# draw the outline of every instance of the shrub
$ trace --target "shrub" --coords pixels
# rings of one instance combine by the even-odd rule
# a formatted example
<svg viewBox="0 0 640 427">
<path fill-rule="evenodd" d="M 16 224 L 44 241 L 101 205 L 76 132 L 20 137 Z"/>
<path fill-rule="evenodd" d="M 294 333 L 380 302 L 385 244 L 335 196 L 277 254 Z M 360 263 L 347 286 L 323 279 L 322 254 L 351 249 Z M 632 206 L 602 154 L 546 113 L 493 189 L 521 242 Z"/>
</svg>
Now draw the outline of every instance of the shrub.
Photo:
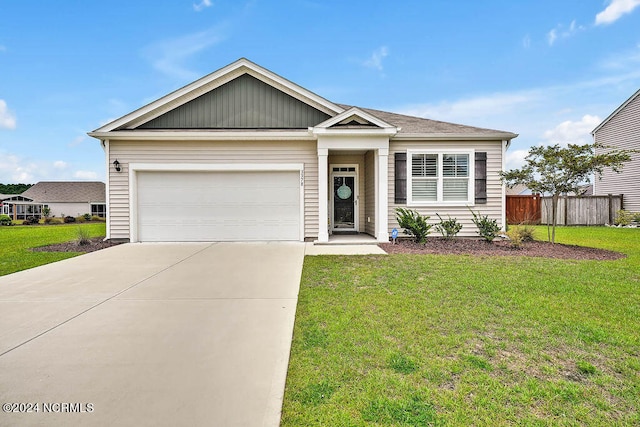
<svg viewBox="0 0 640 427">
<path fill-rule="evenodd" d="M 23 225 L 34 225 L 39 223 L 39 218 L 38 218 L 34 216 L 27 216 L 23 222 Z"/>
<path fill-rule="evenodd" d="M 54 225 L 63 224 L 64 222 L 63 218 L 56 218 L 54 217 L 49 219 L 49 223 L 50 225 Z"/>
<path fill-rule="evenodd" d="M 515 248 L 521 248 L 523 244 L 523 241 L 522 236 L 518 227 L 512 227 L 505 233 L 509 239 L 510 243 L 511 246 Z"/>
<path fill-rule="evenodd" d="M 528 223 L 524 223 L 516 227 L 521 238 L 523 242 L 532 242 L 534 239 L 535 227 Z"/>
<path fill-rule="evenodd" d="M 618 210 L 616 213 L 616 217 L 613 224 L 618 225 L 625 226 L 630 224 L 634 218 L 634 214 L 630 212 L 625 210 Z"/>
<path fill-rule="evenodd" d="M 492 242 L 497 236 L 500 229 L 497 223 L 497 219 L 489 219 L 487 215 L 481 216 L 480 213 L 476 213 L 469 209 L 473 216 L 473 220 L 472 220 L 478 229 L 478 234 L 488 242 Z"/>
<path fill-rule="evenodd" d="M 64 219 L 64 223 L 72 223 L 76 222 L 76 218 L 75 218 L 71 216 L 65 216 Z"/>
<path fill-rule="evenodd" d="M 84 223 L 85 221 L 85 219 L 83 215 L 82 215 L 75 217 L 75 221 L 79 223 Z"/>
<path fill-rule="evenodd" d="M 87 221 L 91 221 L 92 219 L 92 218 L 91 214 L 87 213 L 86 212 L 83 216 L 84 220 Z"/>
<path fill-rule="evenodd" d="M 77 243 L 80 245 L 86 245 L 90 243 L 90 234 L 88 228 L 78 227 L 76 234 L 77 238 Z"/>
<path fill-rule="evenodd" d="M 462 224 L 459 223 L 456 218 L 452 219 L 449 215 L 447 220 L 443 220 L 437 212 L 436 214 L 440 220 L 440 223 L 435 226 L 437 231 L 441 233 L 445 239 L 449 240 L 455 237 L 462 228 Z"/>
<path fill-rule="evenodd" d="M 104 222 L 106 221 L 106 218 L 95 215 L 94 215 L 91 217 L 91 221 L 95 221 Z"/>
<path fill-rule="evenodd" d="M 426 238 L 430 233 L 432 225 L 427 223 L 429 216 L 422 216 L 416 211 L 403 208 L 396 208 L 396 217 L 399 225 L 404 229 L 404 233 L 414 237 L 415 242 L 420 243 L 426 243 Z"/>
<path fill-rule="evenodd" d="M 12 225 L 12 221 L 10 217 L 7 215 L 3 215 L 5 214 L 1 215 L 0 216 L 0 226 L 10 226 Z"/>
</svg>

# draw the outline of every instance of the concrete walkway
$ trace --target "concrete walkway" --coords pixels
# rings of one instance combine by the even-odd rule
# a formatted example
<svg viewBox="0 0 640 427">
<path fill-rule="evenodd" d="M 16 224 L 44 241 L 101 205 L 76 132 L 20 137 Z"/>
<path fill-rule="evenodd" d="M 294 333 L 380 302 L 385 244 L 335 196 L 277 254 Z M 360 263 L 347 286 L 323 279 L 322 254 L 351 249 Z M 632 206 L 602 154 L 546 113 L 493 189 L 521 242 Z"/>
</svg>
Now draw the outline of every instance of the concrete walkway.
<svg viewBox="0 0 640 427">
<path fill-rule="evenodd" d="M 0 403 L 22 403 L 28 405 L 7 409 L 26 410 L 38 404 L 38 412 L 16 414 L 0 412 L 0 425 L 89 426 L 93 425 L 144 426 L 276 426 L 279 421 L 305 245 L 301 243 L 203 243 L 199 244 L 132 244 L 122 245 L 0 278 Z"/>
</svg>

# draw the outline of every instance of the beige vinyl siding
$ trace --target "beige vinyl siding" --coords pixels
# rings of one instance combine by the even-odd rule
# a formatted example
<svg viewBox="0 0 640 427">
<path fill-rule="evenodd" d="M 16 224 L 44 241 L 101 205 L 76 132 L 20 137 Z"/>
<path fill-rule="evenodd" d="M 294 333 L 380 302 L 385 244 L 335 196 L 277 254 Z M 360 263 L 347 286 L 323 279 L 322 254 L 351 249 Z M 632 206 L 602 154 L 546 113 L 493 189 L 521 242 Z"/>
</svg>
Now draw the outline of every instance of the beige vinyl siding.
<svg viewBox="0 0 640 427">
<path fill-rule="evenodd" d="M 396 227 L 402 236 L 402 231 L 397 222 L 395 208 L 400 207 L 406 207 L 406 205 L 399 205 L 395 204 L 394 192 L 395 169 L 394 158 L 396 152 L 407 152 L 407 150 L 425 150 L 446 151 L 447 149 L 472 150 L 476 152 L 487 152 L 487 203 L 470 206 L 473 210 L 497 220 L 500 225 L 502 221 L 502 186 L 499 175 L 502 167 L 502 141 L 495 141 L 391 141 L 388 161 L 389 173 L 388 185 L 389 191 L 389 232 Z M 423 207 L 411 207 L 421 214 L 431 216 L 429 223 L 438 223 L 437 213 L 445 219 L 449 215 L 459 221 L 464 226 L 458 236 L 465 237 L 477 237 L 476 228 L 472 221 L 472 216 L 466 206 L 450 206 L 442 205 Z M 472 181 L 469 185 L 474 186 Z M 435 236 L 437 232 L 433 230 Z"/>
<path fill-rule="evenodd" d="M 365 155 L 365 168 L 364 172 L 365 192 L 365 226 L 364 230 L 368 234 L 375 236 L 375 223 L 376 219 L 375 212 L 375 155 L 373 151 L 368 151 Z M 366 220 L 370 218 L 370 222 Z"/>
<path fill-rule="evenodd" d="M 338 152 L 331 152 L 328 157 L 329 169 L 329 179 L 331 179 L 331 166 L 348 165 L 358 165 L 358 190 L 359 196 L 357 210 L 359 225 L 359 232 L 365 232 L 365 207 L 366 201 L 365 186 L 364 171 L 365 169 L 364 154 L 342 154 Z M 333 191 L 333 185 L 330 180 L 328 187 L 329 191 Z M 329 206 L 330 210 L 333 207 Z"/>
<path fill-rule="evenodd" d="M 640 95 L 638 95 L 605 123 L 595 134 L 595 142 L 621 149 L 640 149 Z M 640 211 L 640 153 L 631 154 L 632 160 L 624 165 L 622 173 L 618 174 L 607 168 L 604 172 L 601 180 L 595 179 L 595 195 L 624 194 L 623 205 L 625 209 L 636 212 Z"/>
<path fill-rule="evenodd" d="M 315 141 L 229 141 L 225 142 L 213 141 L 110 141 L 110 165 L 116 158 L 122 164 L 122 172 L 116 172 L 111 166 L 109 170 L 110 190 L 109 195 L 110 207 L 111 239 L 129 239 L 129 163 L 182 163 L 205 164 L 232 164 L 245 163 L 249 164 L 272 163 L 303 163 L 305 176 L 304 197 L 304 237 L 308 239 L 317 239 L 318 227 L 318 188 L 317 151 Z M 167 209 L 171 208 L 172 200 L 167 200 Z"/>
</svg>

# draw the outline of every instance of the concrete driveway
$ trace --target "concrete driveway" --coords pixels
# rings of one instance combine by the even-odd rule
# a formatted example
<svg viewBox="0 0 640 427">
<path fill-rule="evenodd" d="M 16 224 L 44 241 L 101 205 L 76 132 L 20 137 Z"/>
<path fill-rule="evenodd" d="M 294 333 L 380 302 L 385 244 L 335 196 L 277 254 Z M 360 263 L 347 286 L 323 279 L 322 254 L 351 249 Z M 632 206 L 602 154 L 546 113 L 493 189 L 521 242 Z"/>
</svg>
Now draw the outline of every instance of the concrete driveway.
<svg viewBox="0 0 640 427">
<path fill-rule="evenodd" d="M 0 400 L 4 410 L 28 411 L 38 408 L 38 412 L 20 413 L 0 412 L 0 425 L 92 425 L 251 426 L 278 425 L 283 394 L 305 245 L 300 243 L 195 243 L 191 244 L 126 244 L 0 278 Z"/>
</svg>

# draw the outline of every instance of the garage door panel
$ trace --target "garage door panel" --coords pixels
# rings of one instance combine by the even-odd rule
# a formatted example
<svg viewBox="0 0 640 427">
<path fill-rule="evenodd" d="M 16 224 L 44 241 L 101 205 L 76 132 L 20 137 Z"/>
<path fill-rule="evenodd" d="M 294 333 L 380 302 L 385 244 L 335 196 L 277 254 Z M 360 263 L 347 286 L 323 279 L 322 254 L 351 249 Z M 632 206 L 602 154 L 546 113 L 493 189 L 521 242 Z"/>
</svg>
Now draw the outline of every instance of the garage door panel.
<svg viewBox="0 0 640 427">
<path fill-rule="evenodd" d="M 299 176 L 299 171 L 249 172 L 143 172 L 137 175 L 138 241 L 220 241 L 251 240 L 299 240 L 301 220 Z"/>
</svg>

